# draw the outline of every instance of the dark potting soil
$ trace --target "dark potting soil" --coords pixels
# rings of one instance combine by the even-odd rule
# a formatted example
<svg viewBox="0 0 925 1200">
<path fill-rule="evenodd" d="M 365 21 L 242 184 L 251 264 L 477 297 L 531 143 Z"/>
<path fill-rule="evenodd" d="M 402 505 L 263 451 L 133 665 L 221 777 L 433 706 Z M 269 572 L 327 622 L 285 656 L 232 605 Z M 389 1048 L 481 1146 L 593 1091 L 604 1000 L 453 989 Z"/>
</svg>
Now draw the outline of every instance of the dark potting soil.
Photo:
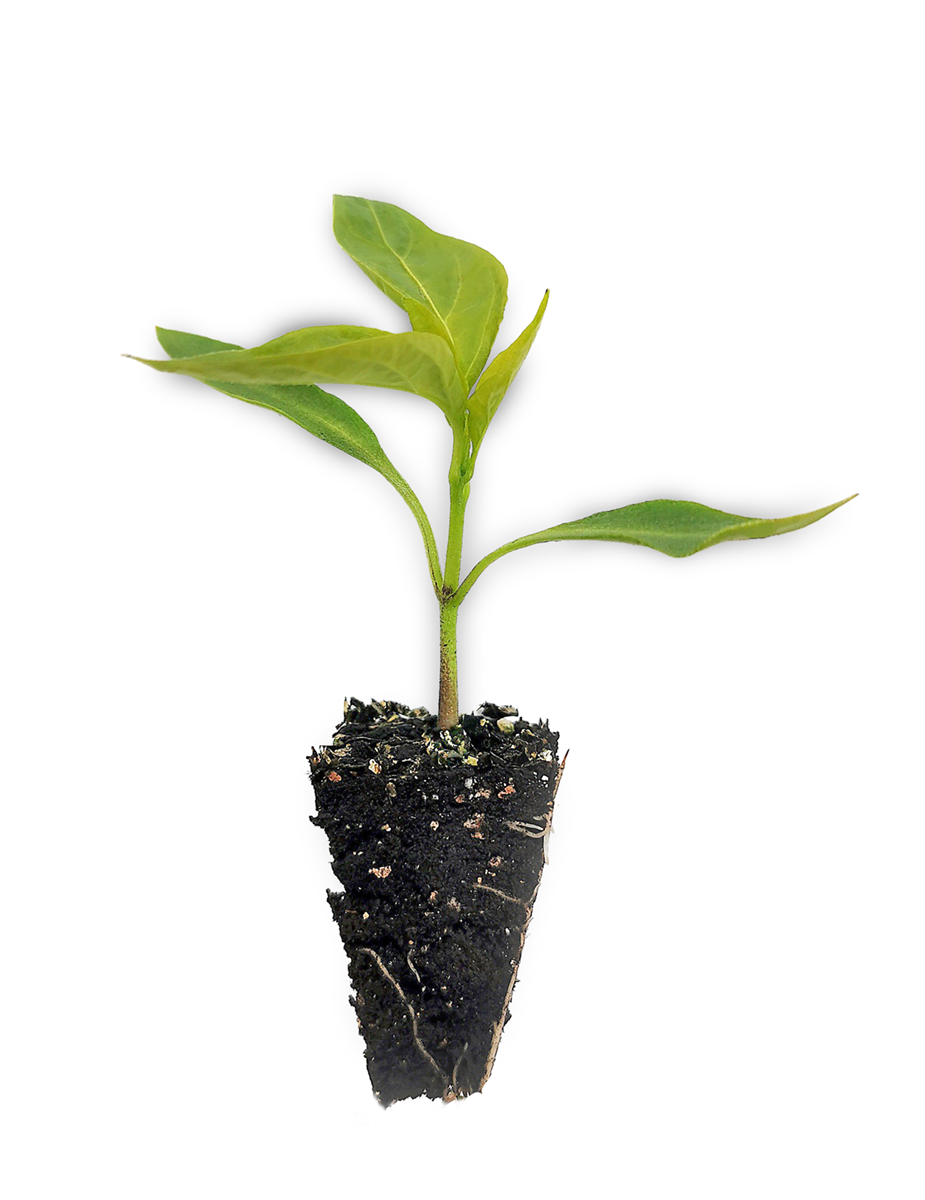
<svg viewBox="0 0 925 1200">
<path fill-rule="evenodd" d="M 345 890 L 327 895 L 346 950 L 358 1023 L 366 1043 L 367 1066 L 375 1094 L 383 1105 L 418 1095 L 452 1100 L 482 1089 L 494 1063 L 544 862 L 559 774 L 558 737 L 546 724 L 521 721 L 515 709 L 485 704 L 452 731 L 440 732 L 431 713 L 389 702 L 365 704 L 351 700 L 329 746 L 313 753 L 309 760 L 318 813 L 312 820 L 328 834 L 335 873 Z"/>
</svg>

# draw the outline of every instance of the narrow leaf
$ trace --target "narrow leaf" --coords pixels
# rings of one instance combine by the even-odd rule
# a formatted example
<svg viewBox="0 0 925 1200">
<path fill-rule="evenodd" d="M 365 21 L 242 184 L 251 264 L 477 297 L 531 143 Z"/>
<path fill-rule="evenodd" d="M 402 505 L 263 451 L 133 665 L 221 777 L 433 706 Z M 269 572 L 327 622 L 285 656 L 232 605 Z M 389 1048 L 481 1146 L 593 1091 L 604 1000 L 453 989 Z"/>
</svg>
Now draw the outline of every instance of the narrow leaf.
<svg viewBox="0 0 925 1200">
<path fill-rule="evenodd" d="M 382 449 L 374 432 L 356 411 L 340 399 L 314 385 L 250 385 L 219 382 L 203 378 L 202 382 L 224 394 L 280 413 L 316 436 L 378 471 L 392 481 L 398 473 Z M 164 350 L 176 360 L 219 354 L 224 351 L 241 349 L 233 345 L 183 332 L 158 328 L 157 337 Z"/>
<path fill-rule="evenodd" d="M 327 326 L 296 331 L 251 350 L 225 348 L 168 361 L 137 359 L 159 371 L 189 375 L 210 384 L 287 385 L 322 383 L 362 384 L 416 393 L 435 402 L 449 417 L 461 413 L 466 399 L 452 356 L 444 341 L 434 335 L 419 333 L 395 334 L 368 328 L 345 326 Z"/>
<path fill-rule="evenodd" d="M 189 333 L 157 327 L 156 333 L 159 343 L 171 358 L 187 358 L 223 350 L 238 350 L 243 348 L 235 344 L 228 343 Z"/>
<path fill-rule="evenodd" d="M 547 290 L 532 321 L 511 345 L 497 355 L 485 370 L 468 402 L 470 418 L 469 427 L 473 450 L 477 451 L 485 432 L 497 409 L 520 369 L 533 343 L 544 315 L 549 295 Z"/>
<path fill-rule="evenodd" d="M 450 345 L 467 394 L 484 366 L 498 330 L 506 303 L 507 275 L 502 265 L 488 252 L 472 244 L 434 232 L 408 212 L 393 205 L 357 197 L 334 196 L 334 232 L 339 243 L 381 291 L 409 315 L 413 330 L 438 335 Z"/>
<path fill-rule="evenodd" d="M 657 500 L 594 514 L 582 519 L 558 525 L 520 539 L 511 544 L 511 549 L 542 542 L 562 540 L 595 540 L 616 541 L 647 546 L 674 557 L 685 557 L 721 542 L 766 537 L 789 532 L 813 523 L 849 501 L 854 496 L 811 512 L 777 519 L 750 518 L 727 513 L 694 502 Z"/>
<path fill-rule="evenodd" d="M 373 468 L 391 483 L 409 506 L 422 533 L 434 588 L 439 594 L 443 584 L 439 558 L 430 523 L 417 496 L 386 455 L 372 429 L 350 405 L 313 384 L 246 384 L 222 382 L 203 378 L 202 382 L 224 394 L 280 413 L 322 440 Z M 189 333 L 158 328 L 157 337 L 162 347 L 174 360 L 214 358 L 227 351 L 238 351 L 240 347 Z"/>
</svg>

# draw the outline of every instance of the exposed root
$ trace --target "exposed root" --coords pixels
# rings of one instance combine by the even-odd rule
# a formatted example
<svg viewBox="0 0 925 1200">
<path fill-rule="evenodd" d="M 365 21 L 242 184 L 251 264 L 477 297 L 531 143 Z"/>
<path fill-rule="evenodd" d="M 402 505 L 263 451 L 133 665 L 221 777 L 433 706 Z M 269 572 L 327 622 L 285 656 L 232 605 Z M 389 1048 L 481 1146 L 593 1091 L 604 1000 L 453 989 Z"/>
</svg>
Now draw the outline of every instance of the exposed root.
<svg viewBox="0 0 925 1200">
<path fill-rule="evenodd" d="M 378 954 L 373 949 L 366 947 L 359 947 L 359 952 L 367 954 L 373 958 L 383 975 L 393 986 L 406 1007 L 411 1019 L 413 1040 L 420 1053 L 428 1062 L 444 1084 L 444 1100 L 456 1099 L 451 1082 L 421 1041 L 418 1031 L 417 1016 L 399 983 L 389 971 Z"/>
<path fill-rule="evenodd" d="M 555 800 L 567 762 L 569 751 L 567 749 L 560 763 L 557 774 L 554 786 L 552 799 Z"/>
<path fill-rule="evenodd" d="M 529 907 L 528 902 L 493 887 L 477 882 L 472 885 L 473 888 L 487 891 L 504 899 L 527 908 Z"/>
<path fill-rule="evenodd" d="M 544 820 L 544 826 L 535 826 L 525 822 L 518 822 L 506 821 L 505 825 L 512 830 L 526 837 L 543 840 L 544 844 L 543 848 L 544 864 L 548 864 L 548 844 L 550 835 L 552 831 L 552 808 L 555 796 L 554 792 L 545 814 L 536 816 L 538 820 Z M 558 788 L 558 781 L 561 777 L 561 768 L 556 783 Z"/>
<path fill-rule="evenodd" d="M 457 1075 L 459 1067 L 465 1057 L 468 1050 L 469 1044 L 467 1040 L 464 1045 L 463 1050 L 456 1062 L 453 1069 L 452 1078 L 450 1089 L 453 1093 L 451 1099 L 457 1099 Z M 449 1099 L 445 1093 L 444 1100 Z"/>
<path fill-rule="evenodd" d="M 515 963 L 506 993 L 499 1018 L 492 1026 L 492 1039 L 483 1074 L 477 1090 L 482 1091 L 490 1076 L 498 1049 L 517 977 L 520 961 L 534 905 L 538 892 L 542 874 L 541 870 L 536 886 L 529 901 L 523 901 L 484 885 L 476 884 L 472 886 L 494 892 L 506 899 L 522 905 L 525 910 L 525 917 L 520 933 L 520 942 L 514 962 Z M 547 825 L 547 829 L 541 836 L 548 837 L 548 831 L 551 826 L 551 820 Z M 513 827 L 514 823 L 508 823 Z"/>
<path fill-rule="evenodd" d="M 535 826 L 522 822 L 505 821 L 504 823 L 508 828 L 525 836 L 538 839 L 546 837 L 546 828 Z"/>
<path fill-rule="evenodd" d="M 528 928 L 541 881 L 541 870 L 536 886 L 529 902 L 517 901 L 525 906 L 526 916 L 521 930 L 520 945 L 499 1018 L 492 1026 L 493 1034 L 484 1072 L 477 1090 L 482 1091 L 488 1080 L 492 1071 L 517 977 L 519 966 Z M 548 842 L 552 829 L 552 818 L 553 806 L 564 771 L 568 754 L 567 750 L 559 766 L 552 794 L 545 817 L 545 824 L 541 831 L 535 831 L 535 827 L 516 822 L 506 822 L 508 827 L 529 837 L 542 837 L 544 841 L 544 864 L 548 863 Z M 473 886 L 492 891 L 496 890 L 479 884 Z M 515 900 L 515 897 L 505 896 L 506 899 Z"/>
<path fill-rule="evenodd" d="M 549 860 L 549 838 L 553 831 L 552 821 L 553 817 L 553 807 L 565 769 L 568 756 L 570 750 L 566 750 L 558 769 L 554 785 L 552 797 L 549 803 L 546 818 L 546 824 L 544 840 L 544 864 L 548 864 Z"/>
<path fill-rule="evenodd" d="M 532 909 L 531 905 L 525 905 L 526 911 L 526 917 L 521 930 L 520 944 L 515 960 L 515 964 L 506 993 L 499 1018 L 492 1026 L 492 1039 L 483 1074 L 479 1084 L 478 1091 L 483 1090 L 491 1074 L 498 1049 L 513 991 L 516 982 L 520 959 L 522 953 L 528 927 L 532 914 Z"/>
</svg>

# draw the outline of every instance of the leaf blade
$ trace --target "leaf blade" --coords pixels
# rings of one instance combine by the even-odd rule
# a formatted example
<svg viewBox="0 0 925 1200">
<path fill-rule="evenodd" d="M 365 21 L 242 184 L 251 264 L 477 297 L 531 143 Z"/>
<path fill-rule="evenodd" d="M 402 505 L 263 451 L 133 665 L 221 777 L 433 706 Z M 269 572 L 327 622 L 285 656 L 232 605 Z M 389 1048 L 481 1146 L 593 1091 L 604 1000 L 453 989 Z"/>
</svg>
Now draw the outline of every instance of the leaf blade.
<svg viewBox="0 0 925 1200">
<path fill-rule="evenodd" d="M 156 326 L 156 336 L 161 346 L 171 358 L 185 358 L 225 350 L 238 350 L 243 348 L 235 344 L 224 342 L 202 336 Z"/>
<path fill-rule="evenodd" d="M 451 348 L 467 393 L 482 371 L 499 328 L 507 297 L 507 275 L 502 265 L 488 252 L 471 243 L 436 233 L 414 216 L 397 206 L 364 198 L 338 195 L 334 197 L 334 231 L 337 241 L 377 287 L 408 314 L 413 330 L 441 336 Z"/>
<path fill-rule="evenodd" d="M 202 379 L 208 386 L 228 396 L 278 412 L 322 440 L 378 471 L 395 488 L 409 506 L 422 534 L 434 589 L 439 595 L 443 584 L 441 567 L 431 524 L 417 496 L 383 450 L 374 431 L 351 406 L 315 385 L 229 385 Z M 157 338 L 164 350 L 174 358 L 201 356 L 241 347 L 196 335 L 157 327 Z"/>
<path fill-rule="evenodd" d="M 476 452 L 497 409 L 517 375 L 531 348 L 544 316 L 549 296 L 548 288 L 532 321 L 512 343 L 495 357 L 482 374 L 468 402 L 470 418 L 469 428 L 474 452 Z"/>
<path fill-rule="evenodd" d="M 351 406 L 315 385 L 253 385 L 229 383 L 201 378 L 201 382 L 226 395 L 280 413 L 316 436 L 385 475 L 399 475 L 384 452 L 374 431 Z M 219 342 L 196 335 L 158 328 L 157 334 L 160 344 L 175 361 L 182 361 L 184 357 L 199 357 L 236 348 L 232 344 Z M 207 345 L 223 348 L 219 350 L 206 350 Z M 186 350 L 193 350 L 193 355 L 184 355 Z"/>
<path fill-rule="evenodd" d="M 665 500 L 650 501 L 590 515 L 584 518 L 549 528 L 516 541 L 517 546 L 560 540 L 594 540 L 617 541 L 647 546 L 673 557 L 686 557 L 721 542 L 767 537 L 790 532 L 816 522 L 855 497 L 851 497 L 810 512 L 777 519 L 749 518 L 723 512 L 694 502 Z"/>
<path fill-rule="evenodd" d="M 434 335 L 418 333 L 397 334 L 359 327 L 329 326 L 296 331 L 250 350 L 238 348 L 223 349 L 178 359 L 154 360 L 130 356 L 161 372 L 189 375 L 209 384 L 294 385 L 329 383 L 361 384 L 416 393 L 436 403 L 449 418 L 462 414 L 465 398 L 452 355 L 445 343 Z"/>
</svg>

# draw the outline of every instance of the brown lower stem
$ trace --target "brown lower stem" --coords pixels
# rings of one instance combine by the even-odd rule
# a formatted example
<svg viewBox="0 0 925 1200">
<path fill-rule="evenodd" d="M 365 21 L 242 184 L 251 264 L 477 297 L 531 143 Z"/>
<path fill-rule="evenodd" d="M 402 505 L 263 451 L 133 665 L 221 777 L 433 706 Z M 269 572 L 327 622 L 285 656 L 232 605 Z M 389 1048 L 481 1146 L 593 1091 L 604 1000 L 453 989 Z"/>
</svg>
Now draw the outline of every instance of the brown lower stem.
<svg viewBox="0 0 925 1200">
<path fill-rule="evenodd" d="M 458 606 L 452 603 L 442 602 L 440 612 L 440 657 L 439 682 L 438 727 L 442 730 L 451 729 L 459 723 L 456 635 Z"/>
</svg>

